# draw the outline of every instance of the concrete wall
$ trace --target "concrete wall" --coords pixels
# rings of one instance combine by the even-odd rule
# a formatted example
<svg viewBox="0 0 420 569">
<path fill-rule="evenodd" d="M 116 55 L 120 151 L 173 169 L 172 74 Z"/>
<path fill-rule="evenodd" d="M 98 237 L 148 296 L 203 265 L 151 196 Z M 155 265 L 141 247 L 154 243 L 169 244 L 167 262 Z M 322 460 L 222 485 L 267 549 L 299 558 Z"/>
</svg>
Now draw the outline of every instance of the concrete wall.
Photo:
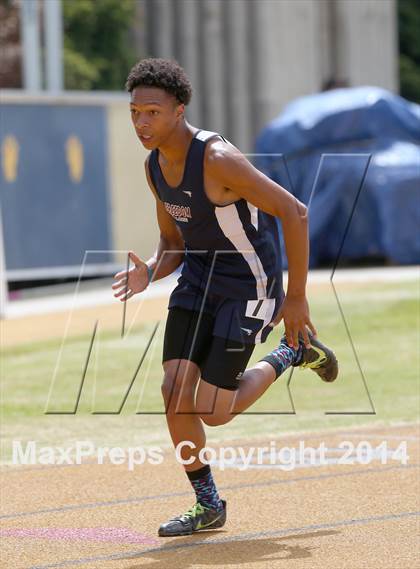
<svg viewBox="0 0 420 569">
<path fill-rule="evenodd" d="M 244 152 L 252 152 L 256 134 L 265 124 L 279 114 L 286 103 L 297 97 L 319 91 L 325 81 L 331 77 L 347 80 L 351 86 L 372 84 L 398 92 L 397 59 L 397 33 L 396 0 L 137 0 L 139 18 L 135 26 L 144 30 L 137 43 L 138 53 L 144 56 L 174 57 L 184 66 L 192 81 L 194 94 L 187 116 L 197 126 L 222 132 Z"/>
<path fill-rule="evenodd" d="M 279 2 L 275 0 L 253 2 L 253 20 L 255 24 L 255 41 L 253 65 L 254 71 L 254 133 L 258 132 L 268 121 L 277 116 L 285 104 L 299 96 L 319 90 L 322 80 L 320 62 L 323 55 L 319 40 L 319 4 L 310 0 L 287 0 Z"/>
<path fill-rule="evenodd" d="M 349 0 L 335 0 L 336 32 L 337 37 L 336 46 L 338 57 L 338 72 L 342 77 L 347 77 L 351 85 L 375 85 L 397 92 L 399 87 L 398 74 L 398 42 L 396 6 L 395 0 L 365 0 L 361 1 Z"/>
</svg>

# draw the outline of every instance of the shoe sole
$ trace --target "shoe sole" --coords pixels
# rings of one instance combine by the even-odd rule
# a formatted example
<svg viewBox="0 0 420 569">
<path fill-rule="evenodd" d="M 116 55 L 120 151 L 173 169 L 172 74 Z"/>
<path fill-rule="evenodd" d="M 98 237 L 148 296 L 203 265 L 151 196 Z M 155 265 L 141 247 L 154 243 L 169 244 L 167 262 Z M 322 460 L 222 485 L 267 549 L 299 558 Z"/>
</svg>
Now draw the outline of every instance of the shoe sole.
<svg viewBox="0 0 420 569">
<path fill-rule="evenodd" d="M 323 351 L 327 356 L 327 362 L 320 368 L 311 368 L 323 381 L 328 382 L 334 382 L 338 375 L 338 361 L 333 351 L 328 348 L 320 342 L 313 337 L 310 337 L 311 344 Z"/>
<path fill-rule="evenodd" d="M 158 534 L 159 537 L 173 537 L 191 535 L 195 533 L 203 531 L 216 529 L 220 528 L 224 526 L 225 522 L 221 523 L 216 523 L 203 528 L 198 529 L 196 530 L 172 533 L 165 533 L 159 529 Z"/>
<path fill-rule="evenodd" d="M 225 510 L 223 516 L 216 519 L 214 523 L 208 526 L 199 529 L 187 531 L 171 532 L 166 532 L 159 527 L 158 534 L 159 537 L 171 537 L 191 535 L 194 533 L 201 531 L 217 529 L 223 527 L 226 522 L 226 501 L 222 500 Z"/>
<path fill-rule="evenodd" d="M 174 537 L 181 536 L 192 535 L 193 532 L 192 531 L 172 533 L 165 533 L 159 529 L 158 534 L 159 537 Z"/>
</svg>

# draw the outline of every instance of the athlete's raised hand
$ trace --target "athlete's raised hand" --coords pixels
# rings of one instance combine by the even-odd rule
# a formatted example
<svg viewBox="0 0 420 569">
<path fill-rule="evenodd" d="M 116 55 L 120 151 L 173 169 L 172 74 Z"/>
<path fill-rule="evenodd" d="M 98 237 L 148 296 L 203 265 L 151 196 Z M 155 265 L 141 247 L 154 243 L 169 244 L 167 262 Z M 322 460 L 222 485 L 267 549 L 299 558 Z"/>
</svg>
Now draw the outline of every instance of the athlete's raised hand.
<svg viewBox="0 0 420 569">
<path fill-rule="evenodd" d="M 129 252 L 129 257 L 135 266 L 127 271 L 122 271 L 113 276 L 116 281 L 112 286 L 112 289 L 115 290 L 114 296 L 122 301 L 125 301 L 132 297 L 134 294 L 139 293 L 146 289 L 149 283 L 149 278 L 148 267 L 145 262 L 140 259 L 134 252 Z"/>
<path fill-rule="evenodd" d="M 275 318 L 269 325 L 273 327 L 280 323 L 282 319 L 284 322 L 286 339 L 289 346 L 297 350 L 299 345 L 299 335 L 300 333 L 307 348 L 311 346 L 308 334 L 308 328 L 315 337 L 317 334 L 316 330 L 310 319 L 308 303 L 305 296 L 292 296 L 286 295 L 278 313 Z"/>
</svg>

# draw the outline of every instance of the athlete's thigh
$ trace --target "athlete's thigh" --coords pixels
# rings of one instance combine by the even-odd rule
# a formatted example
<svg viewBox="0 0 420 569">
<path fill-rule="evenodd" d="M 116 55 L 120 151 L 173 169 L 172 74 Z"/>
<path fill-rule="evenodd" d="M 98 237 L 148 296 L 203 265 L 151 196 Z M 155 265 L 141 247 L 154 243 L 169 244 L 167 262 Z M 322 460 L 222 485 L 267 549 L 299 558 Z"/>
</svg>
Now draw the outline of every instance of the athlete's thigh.
<svg viewBox="0 0 420 569">
<path fill-rule="evenodd" d="M 163 362 L 164 376 L 164 384 L 165 386 L 179 389 L 184 383 L 186 387 L 194 387 L 200 377 L 201 373 L 200 369 L 196 363 L 186 359 L 171 359 Z"/>
<path fill-rule="evenodd" d="M 162 393 L 165 403 L 167 412 L 180 411 L 190 412 L 194 402 L 195 390 L 200 374 L 200 367 L 205 357 L 206 348 L 211 338 L 213 323 L 213 319 L 206 314 L 201 314 L 197 312 L 176 306 L 170 308 L 166 324 L 163 353 L 163 361 L 164 377 L 162 387 Z"/>
<path fill-rule="evenodd" d="M 177 306 L 169 309 L 165 330 L 162 363 L 172 360 L 188 360 L 193 362 L 200 368 L 206 356 L 208 348 L 211 341 L 214 322 L 213 316 L 207 313 L 190 310 Z"/>
<path fill-rule="evenodd" d="M 240 385 L 241 378 L 247 366 L 255 347 L 255 344 L 248 344 L 214 336 L 208 354 L 208 355 L 201 368 L 201 380 L 198 386 L 196 398 L 196 405 L 197 411 L 205 413 L 212 413 L 217 409 L 218 413 L 230 410 L 231 404 L 234 400 L 235 394 Z"/>
<path fill-rule="evenodd" d="M 198 384 L 195 403 L 195 411 L 198 413 L 205 423 L 217 425 L 224 423 L 231 413 L 235 405 L 235 399 L 237 394 L 237 390 L 230 390 L 218 387 L 201 379 Z M 214 418 L 214 424 L 212 421 Z"/>
</svg>

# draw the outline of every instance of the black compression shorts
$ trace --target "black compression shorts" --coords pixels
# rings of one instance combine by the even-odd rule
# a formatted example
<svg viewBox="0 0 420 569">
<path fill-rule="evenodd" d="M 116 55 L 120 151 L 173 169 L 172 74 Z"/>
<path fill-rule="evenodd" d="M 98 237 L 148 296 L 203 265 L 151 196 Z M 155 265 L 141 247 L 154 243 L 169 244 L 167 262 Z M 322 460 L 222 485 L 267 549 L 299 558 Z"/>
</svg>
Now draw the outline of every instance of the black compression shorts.
<svg viewBox="0 0 420 569">
<path fill-rule="evenodd" d="M 200 317 L 200 311 L 193 311 L 178 307 L 174 307 L 169 310 L 165 331 L 163 355 L 163 362 L 175 359 L 187 359 L 197 364 L 201 371 L 201 379 L 220 388 L 231 390 L 238 389 L 240 379 L 247 366 L 256 344 L 242 342 L 213 335 L 214 331 L 215 316 L 208 313 L 202 312 Z"/>
<path fill-rule="evenodd" d="M 205 381 L 221 388 L 232 390 L 238 389 L 240 379 L 250 359 L 256 344 L 265 341 L 272 329 L 269 324 L 277 313 L 284 298 L 264 298 L 259 300 L 233 299 L 205 293 L 181 277 L 178 281 L 178 285 L 172 292 L 169 303 L 169 313 L 166 325 L 163 355 L 163 362 L 174 359 L 187 359 L 197 364 L 201 371 L 201 378 Z"/>
</svg>

